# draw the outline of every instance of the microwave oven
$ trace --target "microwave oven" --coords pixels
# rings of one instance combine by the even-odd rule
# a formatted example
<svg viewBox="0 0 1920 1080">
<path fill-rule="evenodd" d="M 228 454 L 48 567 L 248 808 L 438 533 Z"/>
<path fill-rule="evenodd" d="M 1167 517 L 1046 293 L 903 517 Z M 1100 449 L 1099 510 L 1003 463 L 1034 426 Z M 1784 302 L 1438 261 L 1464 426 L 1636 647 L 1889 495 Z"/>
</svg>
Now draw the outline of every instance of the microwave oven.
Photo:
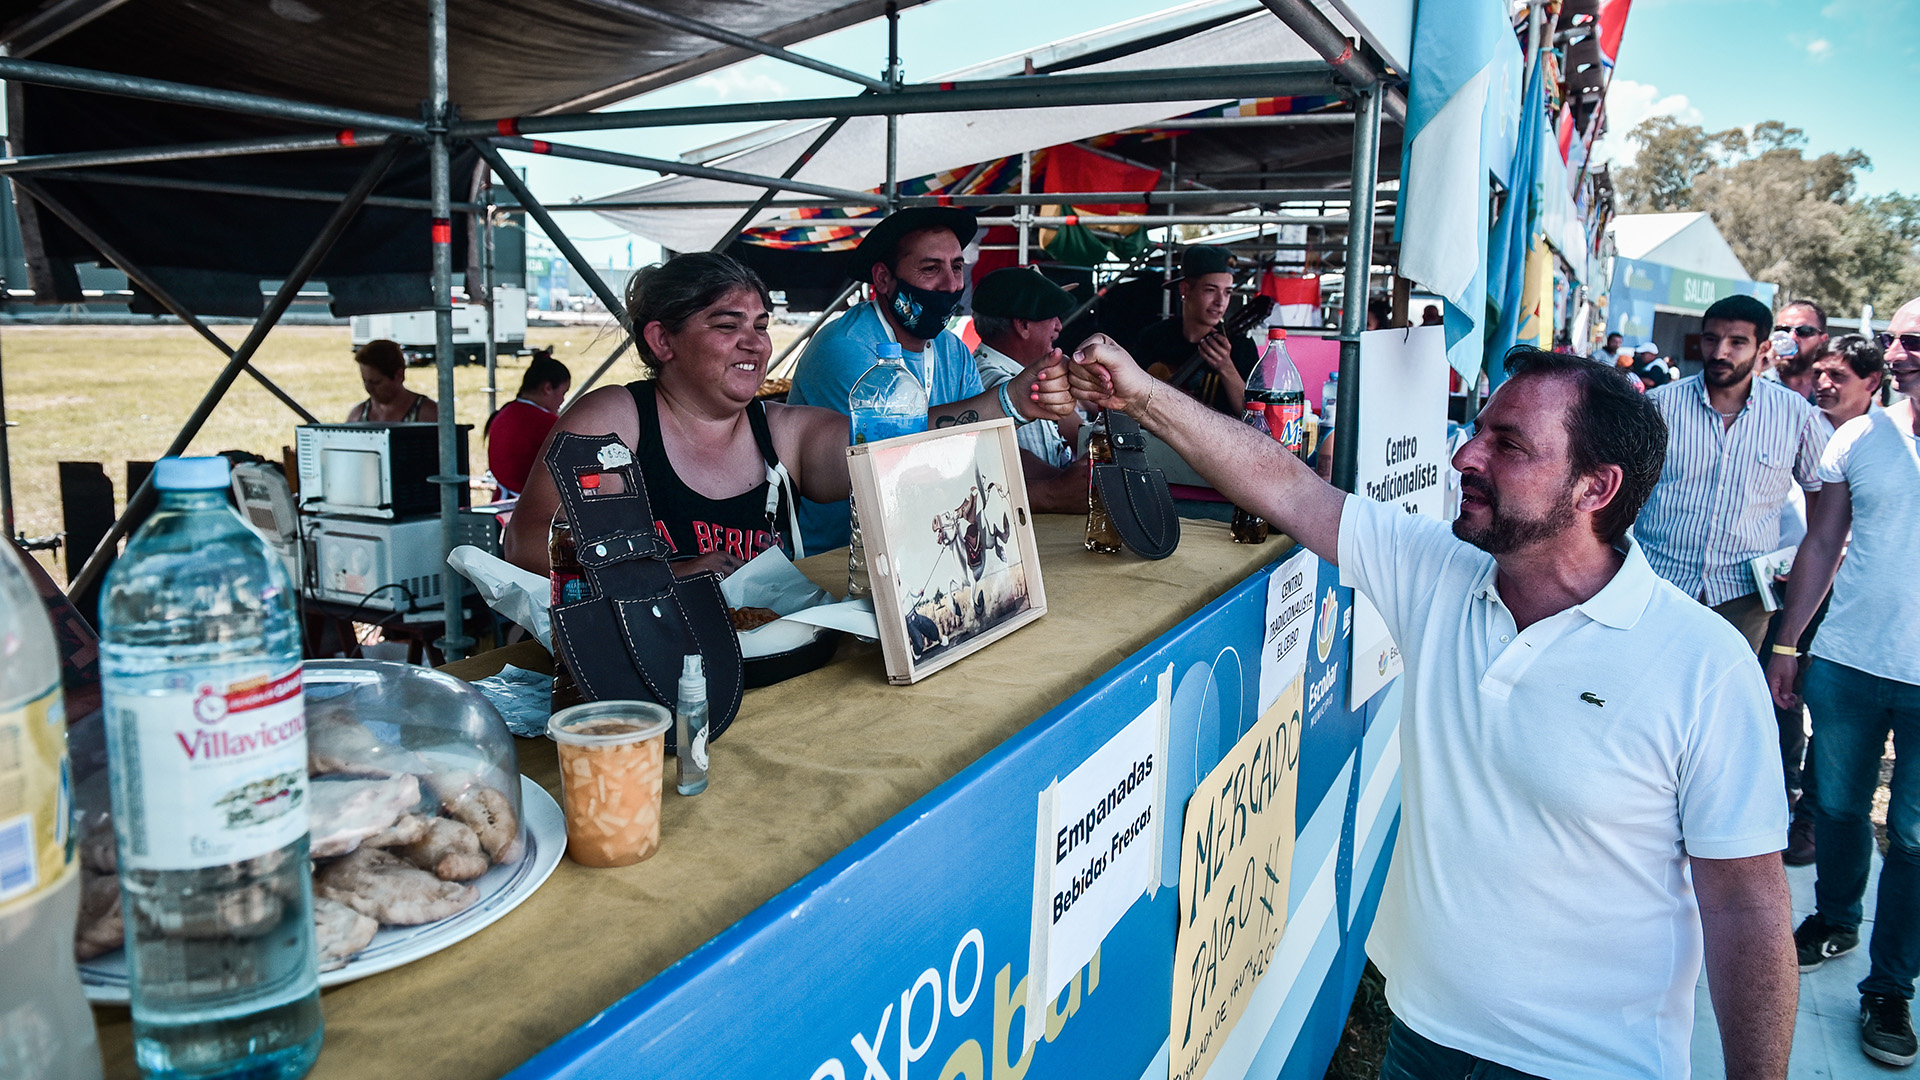
<svg viewBox="0 0 1920 1080">
<path fill-rule="evenodd" d="M 428 478 L 439 474 L 438 425 L 431 423 L 339 423 L 298 426 L 295 430 L 300 509 L 303 513 L 340 515 L 389 520 L 439 512 L 438 486 Z M 468 461 L 468 436 L 472 425 L 457 425 L 458 459 Z M 469 486 L 463 483 L 456 488 L 460 507 L 470 505 Z"/>
<path fill-rule="evenodd" d="M 441 527 L 438 517 L 422 517 L 404 521 L 359 521 L 335 517 L 311 517 L 302 526 L 308 578 L 301 591 L 310 598 L 383 611 L 407 611 L 411 608 L 443 608 L 442 575 L 444 567 Z M 499 529 L 491 513 L 468 511 L 456 516 L 455 546 L 467 544 L 497 555 Z"/>
</svg>

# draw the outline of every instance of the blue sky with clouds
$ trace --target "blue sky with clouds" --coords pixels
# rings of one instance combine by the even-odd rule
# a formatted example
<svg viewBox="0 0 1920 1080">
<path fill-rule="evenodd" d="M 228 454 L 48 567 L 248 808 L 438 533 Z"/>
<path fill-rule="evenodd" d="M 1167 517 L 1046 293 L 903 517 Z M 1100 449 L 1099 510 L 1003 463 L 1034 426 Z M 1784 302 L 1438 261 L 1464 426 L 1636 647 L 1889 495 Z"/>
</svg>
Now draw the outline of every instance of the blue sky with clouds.
<svg viewBox="0 0 1920 1080">
<path fill-rule="evenodd" d="M 1775 119 L 1806 130 L 1810 152 L 1862 148 L 1874 163 L 1859 179 L 1863 193 L 1920 192 L 1920 0 L 1634 0 L 1610 96 L 1611 132 L 1601 152 L 1620 162 L 1631 157 L 1623 135 L 1644 117 L 1661 112 L 1715 130 Z M 1053 0 L 1040 7 L 1031 0 L 939 0 L 902 12 L 901 49 L 907 78 L 913 82 L 1080 32 L 1150 14 L 1169 5 L 1155 0 Z M 627 103 L 620 107 L 658 107 L 844 94 L 851 84 L 770 59 L 758 58 Z M 526 168 L 535 193 L 551 204 L 600 195 L 654 178 L 654 174 L 601 165 L 508 153 L 509 160 Z M 665 158 L 751 130 L 758 124 L 564 135 L 564 141 Z M 797 51 L 877 76 L 885 62 L 885 22 L 878 20 L 799 45 Z M 657 257 L 652 244 L 624 235 L 594 214 L 571 211 L 557 216 L 595 264 L 627 266 L 629 241 L 638 264 Z"/>
<path fill-rule="evenodd" d="M 1662 112 L 1715 131 L 1775 119 L 1806 130 L 1810 153 L 1863 149 L 1874 166 L 1857 177 L 1861 193 L 1920 192 L 1920 2 L 1905 0 L 1634 0 L 1609 97 L 1610 129 L 1606 148 L 1618 159 L 1631 155 L 1623 137 L 1640 119 Z"/>
</svg>

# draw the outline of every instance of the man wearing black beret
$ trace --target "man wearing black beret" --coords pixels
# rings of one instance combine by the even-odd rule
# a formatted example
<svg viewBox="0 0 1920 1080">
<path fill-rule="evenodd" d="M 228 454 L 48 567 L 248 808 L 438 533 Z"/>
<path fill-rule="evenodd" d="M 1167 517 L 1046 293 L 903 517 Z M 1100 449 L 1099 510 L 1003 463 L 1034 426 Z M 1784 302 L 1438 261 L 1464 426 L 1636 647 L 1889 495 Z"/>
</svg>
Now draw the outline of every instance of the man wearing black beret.
<svg viewBox="0 0 1920 1080">
<path fill-rule="evenodd" d="M 1010 417 L 1021 424 L 1071 413 L 1074 404 L 1062 368 L 1030 369 L 997 390 L 985 390 L 966 344 L 945 328 L 965 293 L 967 273 L 964 248 L 977 231 L 973 214 L 951 207 L 917 207 L 894 212 L 874 226 L 853 253 L 849 274 L 870 286 L 872 299 L 855 305 L 815 334 L 797 364 L 788 403 L 824 407 L 846 414 L 852 384 L 875 364 L 877 346 L 890 341 L 900 345 L 903 362 L 928 394 L 930 428 Z M 800 522 L 808 552 L 847 545 L 850 531 L 848 503 L 821 504 L 802 498 Z"/>
<path fill-rule="evenodd" d="M 994 271 L 975 285 L 973 298 L 974 322 L 982 344 L 973 354 L 983 385 L 991 390 L 1034 369 L 1063 365 L 1064 358 L 1055 345 L 1065 319 L 1076 306 L 1071 294 L 1034 269 L 1009 267 Z M 1074 448 L 1080 421 L 1076 411 L 1058 421 L 1040 420 L 1022 427 L 1017 434 L 1031 506 L 1038 513 L 1085 513 L 1088 500 L 1088 463 L 1083 457 L 1076 462 Z"/>
</svg>

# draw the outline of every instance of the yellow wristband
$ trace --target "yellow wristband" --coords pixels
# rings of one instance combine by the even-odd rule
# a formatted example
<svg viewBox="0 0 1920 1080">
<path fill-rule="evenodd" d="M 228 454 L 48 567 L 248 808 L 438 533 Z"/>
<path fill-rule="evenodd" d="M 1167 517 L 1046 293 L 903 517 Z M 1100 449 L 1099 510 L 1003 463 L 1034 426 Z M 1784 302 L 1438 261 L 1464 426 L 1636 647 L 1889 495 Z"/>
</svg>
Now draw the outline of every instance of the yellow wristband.
<svg viewBox="0 0 1920 1080">
<path fill-rule="evenodd" d="M 1773 653 L 1778 655 L 1799 657 L 1801 653 L 1799 649 L 1795 647 L 1775 643 L 1770 647 Z"/>
</svg>

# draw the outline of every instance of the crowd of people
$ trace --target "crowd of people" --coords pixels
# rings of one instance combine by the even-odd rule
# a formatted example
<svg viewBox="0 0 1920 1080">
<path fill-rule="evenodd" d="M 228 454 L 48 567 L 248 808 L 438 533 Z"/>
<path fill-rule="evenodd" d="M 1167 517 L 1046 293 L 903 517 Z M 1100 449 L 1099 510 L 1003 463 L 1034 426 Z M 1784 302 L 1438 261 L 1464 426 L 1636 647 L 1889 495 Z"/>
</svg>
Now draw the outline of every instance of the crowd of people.
<svg viewBox="0 0 1920 1080">
<path fill-rule="evenodd" d="M 1406 659 L 1401 830 L 1368 950 L 1383 969 L 1395 1018 L 1384 1076 L 1677 1076 L 1690 1058 L 1695 984 L 1705 965 L 1730 1075 L 1784 1077 L 1801 973 L 1858 947 L 1874 835 L 1870 815 L 1889 733 L 1901 749 L 1920 734 L 1920 655 L 1904 634 L 1920 622 L 1920 591 L 1902 571 L 1903 538 L 1920 524 L 1920 418 L 1907 395 L 1920 394 L 1920 297 L 1900 308 L 1886 333 L 1831 335 L 1818 304 L 1723 297 L 1702 316 L 1697 373 L 1682 378 L 1649 342 L 1630 349 L 1617 333 L 1589 358 L 1521 346 L 1451 462 L 1462 478 L 1459 517 L 1443 523 L 1345 493 L 1236 418 L 1252 346 L 1220 331 L 1234 276 L 1217 249 L 1190 248 L 1180 264 L 1174 313 L 1128 344 L 1094 333 L 1066 356 L 1057 341 L 1076 298 L 1033 269 L 1001 269 L 973 284 L 977 351 L 945 328 L 965 292 L 970 215 L 932 207 L 889 216 L 854 253 L 853 274 L 871 293 L 818 333 L 800 359 L 786 404 L 763 402 L 771 296 L 754 272 L 721 253 L 684 254 L 634 276 L 626 303 L 648 379 L 594 391 L 555 417 L 567 373 L 549 358 L 493 423 L 525 452 L 553 430 L 619 434 L 634 451 L 680 569 L 728 572 L 772 545 L 798 556 L 848 541 L 847 391 L 887 341 L 928 391 L 930 428 L 1012 417 L 1035 512 L 1084 512 L 1087 462 L 1074 448 L 1085 414 L 1125 410 L 1228 497 L 1326 559 L 1380 610 Z M 1895 758 L 1868 978 L 1860 982 L 1862 1051 L 1884 1064 L 1910 1065 L 1918 1054 L 1909 1007 L 1920 960 L 1920 774 Z M 544 573 L 555 491 L 544 470 L 496 465 L 495 476 L 523 486 L 505 546 L 512 562 Z M 1817 911 L 1793 926 L 1784 863 L 1815 866 Z M 368 412 L 420 408 L 379 383 L 370 367 Z M 1798 546 L 1784 578 L 1761 571 Z"/>
</svg>

